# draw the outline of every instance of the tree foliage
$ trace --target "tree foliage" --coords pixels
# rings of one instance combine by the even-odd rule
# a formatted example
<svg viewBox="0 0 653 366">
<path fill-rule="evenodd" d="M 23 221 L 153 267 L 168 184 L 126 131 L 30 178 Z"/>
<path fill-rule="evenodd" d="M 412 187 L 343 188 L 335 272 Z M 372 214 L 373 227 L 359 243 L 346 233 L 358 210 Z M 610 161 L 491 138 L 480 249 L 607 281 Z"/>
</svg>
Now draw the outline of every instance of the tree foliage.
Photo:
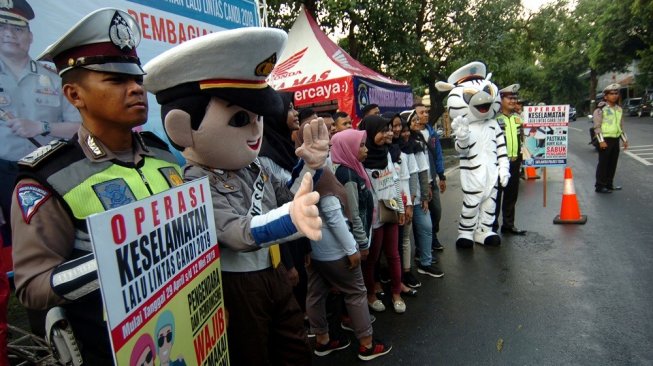
<svg viewBox="0 0 653 366">
<path fill-rule="evenodd" d="M 527 12 L 517 0 L 306 0 L 284 1 L 274 0 L 268 2 L 270 24 L 288 30 L 302 3 L 327 33 L 342 35 L 339 43 L 346 51 L 369 67 L 396 79 L 410 83 L 419 96 L 427 87 L 431 90 L 432 118 L 437 118 L 443 110 L 443 95 L 435 91 L 434 85 L 437 80 L 445 80 L 452 71 L 466 63 L 477 60 L 485 62 L 496 83 L 501 86 L 517 83 L 522 84 L 522 94 L 533 102 L 581 104 L 595 94 L 597 76 L 604 72 L 623 70 L 635 59 L 640 60 L 640 80 L 648 84 L 653 77 L 653 6 L 651 0 L 557 0 L 532 13 Z"/>
</svg>

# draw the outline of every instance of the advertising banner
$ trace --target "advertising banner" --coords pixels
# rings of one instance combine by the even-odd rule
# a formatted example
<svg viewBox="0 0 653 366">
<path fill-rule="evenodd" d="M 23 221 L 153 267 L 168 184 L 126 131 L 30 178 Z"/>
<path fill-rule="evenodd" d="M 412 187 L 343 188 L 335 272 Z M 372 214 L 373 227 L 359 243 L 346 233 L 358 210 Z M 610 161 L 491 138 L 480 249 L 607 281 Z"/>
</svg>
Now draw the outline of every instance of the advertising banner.
<svg viewBox="0 0 653 366">
<path fill-rule="evenodd" d="M 354 77 L 354 87 L 356 99 L 356 114 L 360 116 L 364 107 L 370 104 L 377 104 L 383 112 L 389 111 L 398 112 L 411 109 L 413 102 L 412 88 L 408 85 L 393 85 L 376 82 L 358 77 Z"/>
<path fill-rule="evenodd" d="M 546 105 L 544 106 L 528 106 L 524 108 L 523 115 L 523 124 L 524 138 L 522 154 L 523 154 L 523 165 L 534 167 L 567 166 L 568 139 L 569 105 Z"/>
<path fill-rule="evenodd" d="M 149 364 L 156 360 L 158 364 L 197 365 L 228 365 L 226 321 L 221 282 L 220 261 L 208 178 L 204 177 L 139 201 L 88 217 L 87 221 L 97 263 L 102 296 L 104 301 L 115 364 L 119 366 Z"/>
<path fill-rule="evenodd" d="M 27 0 L 36 15 L 29 25 L 34 38 L 29 51 L 31 57 L 36 57 L 49 45 L 55 41 L 84 16 L 100 8 L 113 7 L 126 11 L 136 19 L 141 29 L 142 39 L 137 51 L 143 65 L 159 54 L 183 42 L 202 35 L 223 30 L 260 25 L 256 0 L 99 0 L 47 1 Z M 162 126 L 159 106 L 152 94 L 148 94 L 149 106 L 148 122 L 141 128 L 154 132 L 160 137 L 168 141 Z M 182 159 L 178 153 L 177 158 Z"/>
</svg>

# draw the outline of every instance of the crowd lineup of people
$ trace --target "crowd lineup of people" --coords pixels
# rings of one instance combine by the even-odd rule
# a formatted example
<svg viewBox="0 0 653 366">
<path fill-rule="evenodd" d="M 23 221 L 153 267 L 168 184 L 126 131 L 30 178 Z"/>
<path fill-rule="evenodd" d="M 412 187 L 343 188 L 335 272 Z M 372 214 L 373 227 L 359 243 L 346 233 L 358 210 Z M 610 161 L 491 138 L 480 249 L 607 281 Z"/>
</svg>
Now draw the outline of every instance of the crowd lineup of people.
<svg viewBox="0 0 653 366">
<path fill-rule="evenodd" d="M 85 217 L 152 195 L 197 178 L 209 176 L 221 257 L 225 308 L 229 314 L 228 339 L 231 365 L 309 365 L 313 355 L 323 356 L 351 345 L 347 333 L 328 328 L 335 323 L 358 340 L 358 359 L 369 360 L 389 353 L 393 346 L 373 336 L 374 313 L 392 311 L 400 315 L 408 311 L 404 297 L 415 297 L 424 280 L 444 277 L 436 254 L 444 248 L 438 237 L 442 208 L 439 196 L 447 190 L 443 153 L 438 134 L 429 120 L 429 107 L 419 103 L 402 113 L 384 112 L 374 103 L 364 107 L 357 127 L 346 112 L 316 114 L 312 108 L 295 109 L 293 93 L 277 92 L 264 82 L 274 64 L 269 55 L 281 52 L 287 36 L 283 31 L 255 28 L 214 33 L 180 44 L 142 66 L 135 51 L 141 35 L 136 21 L 124 11 L 105 7 L 88 15 L 37 58 L 55 63 L 56 72 L 27 56 L 32 37 L 28 23 L 35 15 L 25 0 L 0 4 L 0 36 L 21 45 L 8 52 L 3 45 L 0 57 L 0 103 L 2 107 L 0 158 L 2 215 L 12 225 L 2 225 L 4 243 L 12 242 L 16 295 L 27 309 L 35 333 L 49 335 L 44 323 L 45 313 L 55 307 L 62 307 L 78 341 L 86 365 L 107 365 L 113 362 L 95 264 Z M 504 136 L 511 179 L 498 185 L 493 230 L 509 235 L 525 235 L 515 224 L 522 138 L 518 84 L 499 90 L 501 106 L 496 118 Z M 153 365 L 157 356 L 161 365 L 185 365 L 184 359 L 170 360 L 174 322 L 156 326 L 168 332 L 151 341 L 139 341 L 131 359 L 132 365 Z M 147 90 L 161 103 L 163 125 L 173 147 L 187 160 L 181 168 L 167 144 L 151 133 L 132 130 L 146 122 L 148 111 Z M 619 189 L 603 172 L 611 168 L 602 168 L 596 191 Z M 604 127 L 602 143 L 609 148 L 615 139 Z M 21 88 L 35 94 L 19 94 Z M 315 336 L 313 347 L 307 338 Z"/>
</svg>

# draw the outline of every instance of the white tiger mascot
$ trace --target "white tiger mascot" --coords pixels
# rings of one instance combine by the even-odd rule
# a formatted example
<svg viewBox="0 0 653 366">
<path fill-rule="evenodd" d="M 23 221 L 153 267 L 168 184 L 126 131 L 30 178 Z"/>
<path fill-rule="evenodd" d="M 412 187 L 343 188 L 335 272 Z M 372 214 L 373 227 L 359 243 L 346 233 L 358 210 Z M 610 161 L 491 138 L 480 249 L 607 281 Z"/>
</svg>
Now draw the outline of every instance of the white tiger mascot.
<svg viewBox="0 0 653 366">
<path fill-rule="evenodd" d="M 436 88 L 441 92 L 450 91 L 446 102 L 449 115 L 453 120 L 452 129 L 455 136 L 455 147 L 460 155 L 460 175 L 463 194 L 463 204 L 459 224 L 459 232 L 456 246 L 460 248 L 468 248 L 473 246 L 474 242 L 490 246 L 499 246 L 502 240 L 492 229 L 495 213 L 496 198 L 498 183 L 505 187 L 510 176 L 504 134 L 494 118 L 501 105 L 497 86 L 490 81 L 491 73 L 486 76 L 486 66 L 480 62 L 471 62 L 452 73 L 447 82 L 436 82 Z"/>
</svg>

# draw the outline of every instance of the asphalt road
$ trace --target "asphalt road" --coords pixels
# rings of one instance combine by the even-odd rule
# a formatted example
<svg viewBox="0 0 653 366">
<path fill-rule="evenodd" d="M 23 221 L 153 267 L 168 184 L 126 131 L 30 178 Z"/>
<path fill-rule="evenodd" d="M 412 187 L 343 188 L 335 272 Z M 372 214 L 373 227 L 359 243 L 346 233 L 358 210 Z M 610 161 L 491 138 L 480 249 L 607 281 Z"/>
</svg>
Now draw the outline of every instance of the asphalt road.
<svg viewBox="0 0 653 366">
<path fill-rule="evenodd" d="M 553 225 L 553 218 L 559 213 L 562 194 L 563 168 L 548 168 L 546 185 L 546 208 L 543 200 L 544 180 L 521 181 L 516 225 L 529 231 L 524 237 L 504 237 L 501 248 L 488 248 L 478 245 L 471 250 L 457 250 L 454 245 L 461 202 L 459 175 L 456 169 L 448 174 L 448 190 L 442 197 L 443 215 L 439 237 L 447 248 L 440 254 L 440 264 L 446 275 L 441 279 L 419 277 L 423 283 L 417 298 L 407 298 L 407 312 L 401 316 L 389 310 L 378 315 L 374 324 L 375 336 L 393 343 L 391 354 L 369 362 L 377 365 L 653 365 L 653 200 L 651 185 L 653 166 L 645 165 L 645 145 L 653 145 L 653 119 L 627 118 L 627 129 L 633 151 L 639 151 L 639 160 L 623 153 L 619 160 L 616 183 L 623 185 L 624 190 L 600 196 L 594 192 L 594 177 L 597 155 L 589 144 L 588 121 L 583 118 L 570 124 L 569 163 L 573 170 L 575 188 L 581 211 L 589 217 L 586 225 Z M 315 357 L 315 365 L 358 365 L 356 341 L 351 333 L 352 347 L 324 357 Z"/>
</svg>

